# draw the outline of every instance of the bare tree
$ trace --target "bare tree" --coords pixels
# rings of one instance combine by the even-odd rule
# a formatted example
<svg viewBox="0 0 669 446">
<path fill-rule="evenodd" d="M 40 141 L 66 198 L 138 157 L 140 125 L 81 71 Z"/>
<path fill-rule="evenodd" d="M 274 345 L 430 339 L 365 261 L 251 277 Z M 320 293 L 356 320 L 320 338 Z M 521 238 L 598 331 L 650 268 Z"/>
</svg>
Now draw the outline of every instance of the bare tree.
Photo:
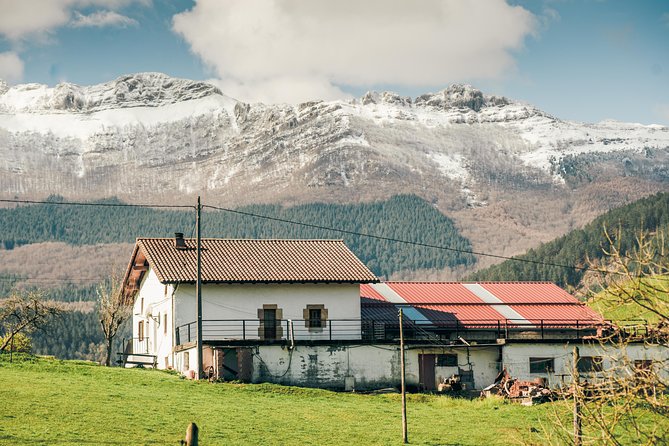
<svg viewBox="0 0 669 446">
<path fill-rule="evenodd" d="M 621 233 L 619 229 L 615 237 L 605 230 L 608 247 L 604 248 L 604 253 L 609 263 L 600 271 L 599 284 L 607 289 L 602 298 L 607 300 L 610 305 L 632 305 L 641 308 L 661 321 L 669 321 L 669 248 L 663 232 L 653 233 L 647 233 L 643 232 L 637 235 L 634 248 L 624 251 L 621 247 Z"/>
<path fill-rule="evenodd" d="M 552 427 L 547 430 L 547 444 L 644 445 L 669 444 L 669 429 L 665 418 L 669 415 L 669 373 L 669 254 L 663 233 L 643 233 L 638 235 L 632 248 L 625 250 L 621 249 L 620 232 L 614 236 L 606 232 L 608 245 L 604 250 L 607 260 L 601 265 L 591 267 L 600 270 L 597 298 L 611 307 L 620 306 L 635 307 L 651 317 L 650 323 L 626 325 L 618 321 L 590 346 L 587 367 L 575 367 L 571 372 L 571 385 L 563 390 L 564 402 L 578 408 L 583 427 L 581 438 L 577 438 L 573 431 L 571 417 L 565 416 L 564 406 L 557 406 Z M 598 364 L 593 364 L 593 358 L 597 358 Z"/>
<path fill-rule="evenodd" d="M 110 278 L 98 284 L 96 290 L 98 302 L 98 308 L 101 327 L 105 338 L 106 350 L 106 356 L 105 365 L 110 367 L 111 363 L 113 341 L 122 325 L 131 316 L 131 306 L 124 301 L 122 293 L 122 281 L 114 271 Z"/>
<path fill-rule="evenodd" d="M 59 303 L 45 300 L 43 291 L 34 290 L 26 292 L 17 290 L 13 290 L 9 297 L 0 302 L 0 330 L 6 334 L 0 340 L 0 351 L 4 351 L 7 347 L 11 345 L 15 337 L 19 334 L 27 335 L 38 329 L 42 328 L 49 322 L 52 317 L 57 316 L 63 312 L 62 308 Z"/>
</svg>

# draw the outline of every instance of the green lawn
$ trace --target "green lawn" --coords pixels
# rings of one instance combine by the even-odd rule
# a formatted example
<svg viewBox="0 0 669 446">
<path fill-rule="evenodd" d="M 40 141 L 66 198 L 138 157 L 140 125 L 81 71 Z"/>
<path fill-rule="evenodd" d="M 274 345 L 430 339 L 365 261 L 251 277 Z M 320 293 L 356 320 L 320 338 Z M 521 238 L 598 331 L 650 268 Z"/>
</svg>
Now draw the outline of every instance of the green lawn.
<svg viewBox="0 0 669 446">
<path fill-rule="evenodd" d="M 273 385 L 215 384 L 188 381 L 164 372 L 151 370 L 108 368 L 82 362 L 28 358 L 9 364 L 7 354 L 0 356 L 0 445 L 51 445 L 88 444 L 103 445 L 178 444 L 191 420 L 200 426 L 200 445 L 292 445 L 303 444 L 326 445 L 382 445 L 401 444 L 400 399 L 398 394 L 374 395 L 351 394 Z M 556 410 L 569 414 L 562 402 L 529 407 L 507 403 L 502 400 L 467 400 L 434 395 L 415 394 L 408 397 L 409 443 L 428 445 L 491 445 L 543 444 L 542 426 L 549 426 Z"/>
<path fill-rule="evenodd" d="M 187 381 L 163 372 L 150 370 L 109 368 L 78 362 L 40 359 L 9 364 L 7 356 L 0 360 L 0 444 L 62 445 L 69 444 L 178 444 L 189 422 L 194 420 L 200 428 L 201 445 L 236 444 L 319 444 L 401 444 L 400 395 L 363 395 L 270 385 L 217 384 Z M 533 438 L 529 428 L 547 413 L 547 406 L 523 407 L 498 401 L 471 401 L 431 395 L 408 395 L 409 440 L 413 444 L 507 445 Z"/>
</svg>

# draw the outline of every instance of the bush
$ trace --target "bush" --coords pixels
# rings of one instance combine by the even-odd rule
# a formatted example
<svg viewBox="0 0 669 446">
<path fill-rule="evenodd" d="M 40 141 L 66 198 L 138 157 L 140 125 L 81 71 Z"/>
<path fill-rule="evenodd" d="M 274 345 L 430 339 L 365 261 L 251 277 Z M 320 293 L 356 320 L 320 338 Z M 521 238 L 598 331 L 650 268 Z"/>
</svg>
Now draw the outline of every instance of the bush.
<svg viewBox="0 0 669 446">
<path fill-rule="evenodd" d="M 22 333 L 16 333 L 14 337 L 13 341 L 7 345 L 5 351 L 9 352 L 10 350 L 14 352 L 26 353 L 30 353 L 32 348 L 32 342 L 31 338 Z M 6 334 L 4 337 L 0 337 L 0 345 L 4 344 L 4 341 L 9 338 L 10 334 Z"/>
</svg>

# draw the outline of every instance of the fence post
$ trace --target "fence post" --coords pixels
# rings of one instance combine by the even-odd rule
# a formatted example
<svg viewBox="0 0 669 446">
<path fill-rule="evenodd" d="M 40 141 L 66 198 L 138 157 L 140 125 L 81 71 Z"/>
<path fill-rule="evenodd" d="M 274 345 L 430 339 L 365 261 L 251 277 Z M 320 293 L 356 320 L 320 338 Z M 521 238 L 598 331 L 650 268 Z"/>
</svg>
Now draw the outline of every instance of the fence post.
<svg viewBox="0 0 669 446">
<path fill-rule="evenodd" d="M 580 387 L 578 366 L 579 356 L 579 348 L 574 345 L 573 352 L 572 377 L 573 393 L 573 438 L 574 446 L 582 446 L 582 427 L 580 397 Z"/>
<path fill-rule="evenodd" d="M 182 445 L 191 446 L 198 446 L 198 433 L 199 429 L 195 423 L 191 422 L 188 426 L 186 432 L 185 440 L 181 442 Z"/>
<path fill-rule="evenodd" d="M 332 341 L 332 320 L 330 320 L 328 324 L 329 330 L 329 340 Z"/>
<path fill-rule="evenodd" d="M 246 340 L 246 320 L 242 320 L 243 336 L 243 340 Z"/>
</svg>

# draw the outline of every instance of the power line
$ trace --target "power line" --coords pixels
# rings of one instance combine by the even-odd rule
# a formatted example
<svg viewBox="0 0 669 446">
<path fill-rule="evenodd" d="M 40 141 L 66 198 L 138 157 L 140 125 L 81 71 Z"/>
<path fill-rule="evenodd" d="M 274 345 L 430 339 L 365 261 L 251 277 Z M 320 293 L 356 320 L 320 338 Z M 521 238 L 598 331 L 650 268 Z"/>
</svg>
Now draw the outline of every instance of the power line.
<svg viewBox="0 0 669 446">
<path fill-rule="evenodd" d="M 0 199 L 0 202 L 8 203 L 27 204 L 65 205 L 74 206 L 86 206 L 109 207 L 122 207 L 145 208 L 164 208 L 187 209 L 195 209 L 195 206 L 187 205 L 175 205 L 153 204 L 139 204 L 117 203 L 89 202 L 52 201 L 26 200 L 4 199 Z"/>
<path fill-rule="evenodd" d="M 443 250 L 485 257 L 544 266 L 548 266 L 585 272 L 589 271 L 603 273 L 616 273 L 592 268 L 515 257 L 506 256 L 478 251 L 406 240 L 332 227 L 303 222 L 238 210 L 209 205 L 204 205 L 201 207 L 245 216 L 301 226 L 316 229 L 356 236 L 434 249 Z M 84 206 L 113 207 L 158 208 L 190 209 L 195 210 L 196 206 L 186 205 L 139 204 L 114 203 L 53 201 L 25 200 L 0 199 L 0 202 L 26 204 L 38 204 Z"/>
<path fill-rule="evenodd" d="M 337 232 L 345 234 L 370 238 L 386 241 L 442 250 L 506 260 L 528 263 L 546 266 L 551 266 L 582 271 L 589 271 L 602 272 L 602 271 L 589 268 L 534 260 L 500 255 L 458 248 L 399 239 L 343 229 L 329 227 L 275 217 L 243 211 L 207 205 L 202 207 L 246 216 L 302 226 L 317 229 Z"/>
</svg>

